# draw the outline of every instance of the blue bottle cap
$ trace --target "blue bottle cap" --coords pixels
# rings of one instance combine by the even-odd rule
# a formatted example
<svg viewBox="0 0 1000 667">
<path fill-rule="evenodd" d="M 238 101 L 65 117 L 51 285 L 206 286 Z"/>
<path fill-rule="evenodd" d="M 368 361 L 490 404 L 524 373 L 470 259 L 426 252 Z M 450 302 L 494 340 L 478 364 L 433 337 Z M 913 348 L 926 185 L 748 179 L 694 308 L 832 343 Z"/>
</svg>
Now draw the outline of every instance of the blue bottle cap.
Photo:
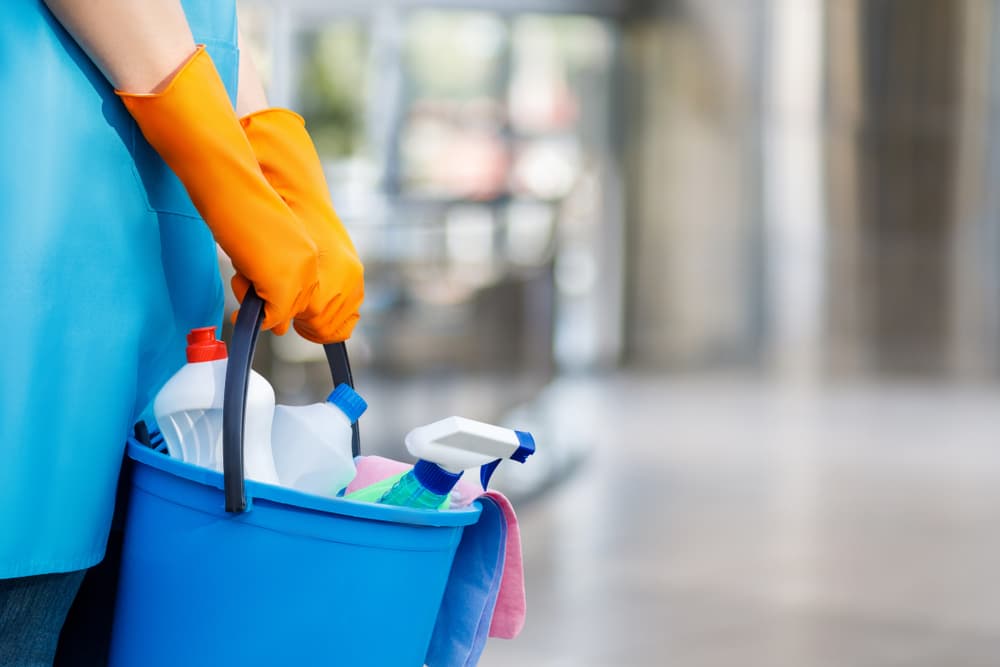
<svg viewBox="0 0 1000 667">
<path fill-rule="evenodd" d="M 336 386 L 327 398 L 327 401 L 341 410 L 353 425 L 368 408 L 366 401 L 345 382 Z"/>
<path fill-rule="evenodd" d="M 426 489 L 434 494 L 442 496 L 448 494 L 457 483 L 463 473 L 453 473 L 432 462 L 420 459 L 413 468 L 413 473 L 419 483 Z"/>
</svg>

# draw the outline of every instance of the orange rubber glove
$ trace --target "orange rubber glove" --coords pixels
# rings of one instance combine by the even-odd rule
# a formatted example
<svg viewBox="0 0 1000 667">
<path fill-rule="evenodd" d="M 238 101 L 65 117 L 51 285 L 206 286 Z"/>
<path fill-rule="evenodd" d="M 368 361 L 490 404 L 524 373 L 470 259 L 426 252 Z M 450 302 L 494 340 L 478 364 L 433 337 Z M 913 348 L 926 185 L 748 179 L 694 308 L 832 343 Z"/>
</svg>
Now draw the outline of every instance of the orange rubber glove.
<svg viewBox="0 0 1000 667">
<path fill-rule="evenodd" d="M 363 267 L 356 250 L 333 207 L 321 162 L 301 116 L 287 109 L 268 109 L 242 117 L 241 122 L 265 176 L 299 218 L 316 244 L 319 252 L 319 284 L 307 308 L 295 318 L 294 326 L 303 337 L 318 343 L 340 342 L 349 338 L 359 317 L 359 310 L 364 297 Z M 234 285 L 246 278 L 236 276 Z"/>
<path fill-rule="evenodd" d="M 148 141 L 179 178 L 219 244 L 228 253 L 238 273 L 250 281 L 265 304 L 264 329 L 273 329 L 279 335 L 286 332 L 292 319 L 307 307 L 319 282 L 317 248 L 304 227 L 282 198 L 268 182 L 244 133 L 222 82 L 208 53 L 200 45 L 195 53 L 181 68 L 162 92 L 151 94 L 132 94 L 116 91 Z M 243 283 L 237 296 L 241 301 L 247 290 Z"/>
</svg>

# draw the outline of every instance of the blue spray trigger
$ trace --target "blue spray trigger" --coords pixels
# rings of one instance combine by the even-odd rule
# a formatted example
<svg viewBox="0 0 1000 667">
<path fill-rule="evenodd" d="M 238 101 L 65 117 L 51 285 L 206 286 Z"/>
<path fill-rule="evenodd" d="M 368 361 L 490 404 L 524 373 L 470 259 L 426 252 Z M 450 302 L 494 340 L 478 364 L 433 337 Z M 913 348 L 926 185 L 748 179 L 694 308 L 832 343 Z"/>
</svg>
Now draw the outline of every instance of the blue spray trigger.
<svg viewBox="0 0 1000 667">
<path fill-rule="evenodd" d="M 489 482 L 493 474 L 500 464 L 502 459 L 497 459 L 482 466 L 480 474 L 481 482 L 484 491 L 487 490 Z"/>
<path fill-rule="evenodd" d="M 531 433 L 523 431 L 515 431 L 519 444 L 519 448 L 509 457 L 512 459 L 521 463 L 525 463 L 528 457 L 534 454 L 536 447 L 534 439 Z"/>
<path fill-rule="evenodd" d="M 527 458 L 535 453 L 535 442 L 533 437 L 530 433 L 522 431 L 515 431 L 518 441 L 519 447 L 509 458 L 518 462 L 522 463 L 526 462 Z M 503 459 L 496 459 L 482 466 L 480 476 L 483 489 L 487 490 L 489 481 Z"/>
</svg>

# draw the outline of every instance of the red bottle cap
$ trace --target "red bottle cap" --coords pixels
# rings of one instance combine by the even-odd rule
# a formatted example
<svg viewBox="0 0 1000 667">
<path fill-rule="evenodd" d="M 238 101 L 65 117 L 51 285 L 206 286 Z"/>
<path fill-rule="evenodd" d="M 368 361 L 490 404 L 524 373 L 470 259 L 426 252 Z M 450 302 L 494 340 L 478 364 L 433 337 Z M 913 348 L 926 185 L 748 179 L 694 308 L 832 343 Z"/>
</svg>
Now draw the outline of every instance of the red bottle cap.
<svg viewBox="0 0 1000 667">
<path fill-rule="evenodd" d="M 225 343 L 216 339 L 216 327 L 193 328 L 187 336 L 187 360 L 191 363 L 215 361 L 227 358 L 227 351 Z"/>
</svg>

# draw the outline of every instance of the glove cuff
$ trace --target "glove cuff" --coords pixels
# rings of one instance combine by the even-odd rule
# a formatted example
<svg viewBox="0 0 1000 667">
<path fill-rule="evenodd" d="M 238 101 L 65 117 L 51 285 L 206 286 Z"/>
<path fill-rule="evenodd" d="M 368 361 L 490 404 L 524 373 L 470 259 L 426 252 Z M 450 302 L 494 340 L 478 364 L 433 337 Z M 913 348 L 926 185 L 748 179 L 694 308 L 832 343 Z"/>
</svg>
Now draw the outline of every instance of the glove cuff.
<svg viewBox="0 0 1000 667">
<path fill-rule="evenodd" d="M 295 122 L 301 127 L 305 128 L 305 120 L 301 115 L 289 109 L 280 107 L 273 107 L 253 112 L 244 116 L 239 119 L 242 127 L 246 131 L 257 123 L 274 123 L 283 124 L 287 122 Z"/>
</svg>

